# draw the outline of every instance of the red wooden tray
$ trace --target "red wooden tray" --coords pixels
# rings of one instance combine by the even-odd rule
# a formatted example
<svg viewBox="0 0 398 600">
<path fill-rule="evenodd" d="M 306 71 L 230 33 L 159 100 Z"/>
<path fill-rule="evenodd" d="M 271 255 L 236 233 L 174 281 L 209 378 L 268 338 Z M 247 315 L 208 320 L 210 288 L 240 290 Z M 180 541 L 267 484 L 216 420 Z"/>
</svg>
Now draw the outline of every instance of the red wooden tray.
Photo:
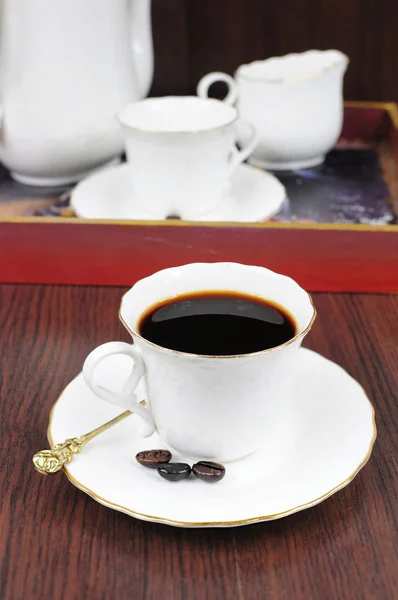
<svg viewBox="0 0 398 600">
<path fill-rule="evenodd" d="M 22 217 L 11 218 L 3 217 L 0 221 L 0 282 L 106 285 L 131 285 L 134 281 L 159 269 L 195 261 L 233 261 L 264 266 L 291 276 L 310 291 L 398 292 L 398 226 L 280 223 L 268 222 L 259 224 L 191 223 L 176 221 L 133 222 L 93 221 L 72 218 Z M 385 178 L 389 185 L 395 210 L 398 205 L 398 109 L 394 103 L 347 103 L 343 136 L 347 140 L 359 139 L 377 147 Z"/>
</svg>

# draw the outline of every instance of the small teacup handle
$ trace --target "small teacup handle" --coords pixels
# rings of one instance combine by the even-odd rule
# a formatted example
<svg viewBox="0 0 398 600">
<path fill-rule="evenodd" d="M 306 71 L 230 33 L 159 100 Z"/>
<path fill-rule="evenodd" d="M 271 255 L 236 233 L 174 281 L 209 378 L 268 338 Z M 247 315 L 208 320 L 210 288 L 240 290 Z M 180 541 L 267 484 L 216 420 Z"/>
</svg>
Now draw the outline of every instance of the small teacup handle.
<svg viewBox="0 0 398 600">
<path fill-rule="evenodd" d="M 83 376 L 87 385 L 96 396 L 108 402 L 129 410 L 140 417 L 147 422 L 151 429 L 146 435 L 151 435 L 155 429 L 155 423 L 152 415 L 149 409 L 144 407 L 138 402 L 135 390 L 145 371 L 145 363 L 138 349 L 132 345 L 122 342 L 110 342 L 102 345 L 93 350 L 86 359 L 83 366 Z M 102 360 L 110 356 L 119 354 L 126 355 L 133 359 L 133 368 L 121 391 L 117 392 L 112 391 L 99 384 L 95 377 L 95 370 Z"/>
<path fill-rule="evenodd" d="M 233 147 L 232 153 L 229 164 L 229 172 L 231 175 L 233 171 L 251 155 L 255 148 L 257 144 L 258 140 L 256 130 L 254 126 L 246 122 L 242 121 L 238 119 L 235 125 L 239 128 L 246 128 L 249 132 L 249 139 L 246 144 L 241 146 L 239 151 L 235 145 Z"/>
<path fill-rule="evenodd" d="M 197 96 L 204 98 L 209 98 L 208 92 L 210 87 L 215 83 L 220 81 L 226 83 L 228 87 L 228 92 L 226 96 L 223 100 L 226 104 L 231 105 L 235 104 L 238 95 L 236 82 L 235 82 L 234 78 L 227 74 L 222 72 L 213 72 L 204 76 L 199 82 L 197 89 Z"/>
<path fill-rule="evenodd" d="M 197 87 L 197 93 L 199 97 L 208 98 L 209 88 L 215 83 L 220 81 L 226 83 L 228 87 L 228 93 L 222 101 L 231 106 L 236 102 L 238 94 L 236 82 L 234 78 L 227 74 L 222 72 L 212 72 L 203 77 L 200 81 Z M 230 174 L 251 155 L 255 148 L 258 140 L 255 128 L 249 123 L 238 120 L 236 125 L 241 128 L 245 128 L 249 130 L 249 142 L 239 150 L 234 147 L 229 167 L 229 172 Z"/>
</svg>

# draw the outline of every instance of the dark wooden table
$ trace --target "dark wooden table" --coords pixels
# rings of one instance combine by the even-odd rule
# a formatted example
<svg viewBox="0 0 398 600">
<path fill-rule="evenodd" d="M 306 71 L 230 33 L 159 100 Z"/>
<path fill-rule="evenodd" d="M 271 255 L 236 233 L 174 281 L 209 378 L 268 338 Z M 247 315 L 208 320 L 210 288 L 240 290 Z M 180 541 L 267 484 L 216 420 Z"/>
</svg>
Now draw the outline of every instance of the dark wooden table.
<svg viewBox="0 0 398 600">
<path fill-rule="evenodd" d="M 1 394 L 0 399 L 0 488 L 2 494 L 0 520 L 0 600 L 89 600 L 93 599 L 222 600 L 394 600 L 398 593 L 398 468 L 397 464 L 398 296 L 318 294 L 314 298 L 319 318 L 305 345 L 338 362 L 363 384 L 376 408 L 378 436 L 371 459 L 352 484 L 316 507 L 281 520 L 236 529 L 214 530 L 188 530 L 142 522 L 101 506 L 72 486 L 62 474 L 45 478 L 32 470 L 31 454 L 47 445 L 45 434 L 50 407 L 64 387 L 79 371 L 86 354 L 98 344 L 113 339 L 128 339 L 116 317 L 122 289 L 73 287 L 4 285 L 0 287 Z"/>
</svg>

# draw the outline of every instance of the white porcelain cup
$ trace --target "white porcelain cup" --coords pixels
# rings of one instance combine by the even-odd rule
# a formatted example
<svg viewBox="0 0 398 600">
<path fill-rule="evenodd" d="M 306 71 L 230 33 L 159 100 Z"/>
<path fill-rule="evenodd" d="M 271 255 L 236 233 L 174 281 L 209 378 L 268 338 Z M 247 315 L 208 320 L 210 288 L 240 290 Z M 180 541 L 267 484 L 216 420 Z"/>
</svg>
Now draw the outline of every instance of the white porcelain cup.
<svg viewBox="0 0 398 600">
<path fill-rule="evenodd" d="M 225 461 L 247 456 L 261 447 L 267 426 L 271 426 L 275 408 L 280 407 L 292 391 L 295 377 L 295 363 L 302 340 L 311 328 L 316 313 L 309 295 L 293 280 L 264 268 L 233 263 L 195 263 L 160 271 L 136 283 L 123 297 L 120 309 L 120 319 L 133 338 L 134 345 L 121 342 L 112 342 L 99 346 L 89 355 L 84 364 L 83 373 L 87 385 L 100 398 L 136 413 L 149 423 L 151 432 L 156 428 L 164 442 L 189 457 Z M 232 356 L 207 356 L 183 353 L 161 347 L 143 338 L 139 331 L 140 318 L 149 308 L 166 299 L 201 290 L 232 290 L 268 299 L 284 307 L 292 316 L 296 324 L 296 336 L 281 346 L 251 354 Z M 132 358 L 134 368 L 120 393 L 103 388 L 97 381 L 95 371 L 103 359 L 114 354 L 124 354 Z M 139 404 L 134 390 L 142 377 L 145 381 L 147 395 L 145 408 Z"/>
<path fill-rule="evenodd" d="M 118 117 L 124 129 L 127 158 L 134 171 L 132 194 L 147 212 L 158 218 L 165 218 L 170 215 L 191 219 L 210 211 L 221 201 L 223 191 L 228 188 L 230 175 L 252 152 L 256 143 L 255 129 L 252 125 L 237 122 L 237 110 L 220 101 L 195 97 L 163 97 L 148 99 L 130 104 L 119 112 Z M 235 145 L 238 127 L 246 132 L 249 141 L 239 152 Z"/>
<path fill-rule="evenodd" d="M 297 169 L 312 167 L 323 162 L 326 154 L 335 144 L 340 136 L 343 120 L 343 77 L 348 65 L 348 57 L 336 50 L 320 51 L 313 50 L 299 54 L 291 54 L 281 57 L 276 57 L 240 66 L 233 77 L 224 73 L 211 73 L 202 78 L 196 91 L 200 97 L 207 97 L 210 86 L 217 81 L 225 82 L 230 89 L 224 101 L 230 106 L 236 102 L 240 118 L 252 124 L 257 129 L 258 143 L 249 161 L 252 165 L 274 170 Z"/>
</svg>

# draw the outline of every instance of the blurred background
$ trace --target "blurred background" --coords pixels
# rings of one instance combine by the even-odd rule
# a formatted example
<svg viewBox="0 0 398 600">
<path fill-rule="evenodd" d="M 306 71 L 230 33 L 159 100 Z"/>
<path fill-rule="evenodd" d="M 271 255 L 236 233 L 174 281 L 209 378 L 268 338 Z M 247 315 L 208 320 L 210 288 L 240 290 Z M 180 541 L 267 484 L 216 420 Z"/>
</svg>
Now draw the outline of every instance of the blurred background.
<svg viewBox="0 0 398 600">
<path fill-rule="evenodd" d="M 336 149 L 332 149 L 323 165 L 311 169 L 274 174 L 286 188 L 286 201 L 279 212 L 272 212 L 271 218 L 281 221 L 300 221 L 383 225 L 396 222 L 398 205 L 398 111 L 394 105 L 362 105 L 363 102 L 398 102 L 398 54 L 395 41 L 398 28 L 398 0 L 151 0 L 151 2 L 132 2 L 130 6 L 146 6 L 147 16 L 151 10 L 154 56 L 154 74 L 149 96 L 195 95 L 198 82 L 207 73 L 219 71 L 232 75 L 244 63 L 311 49 L 338 49 L 349 57 L 350 63 L 344 78 L 344 99 L 358 104 L 345 107 L 343 132 Z M 111 148 L 116 131 L 109 143 L 102 134 L 100 120 L 91 109 L 93 98 L 104 97 L 105 82 L 109 82 L 108 91 L 117 88 L 111 81 L 121 61 L 107 61 L 117 43 L 106 13 L 113 3 L 76 2 L 75 10 L 69 11 L 70 5 L 60 2 L 65 12 L 61 18 L 56 3 L 31 4 L 0 0 L 4 16 L 3 28 L 15 42 L 4 45 L 8 48 L 7 61 L 16 63 L 15 72 L 4 87 L 11 94 L 15 88 L 22 107 L 20 114 L 13 98 L 8 103 L 15 115 L 13 126 L 9 111 L 5 110 L 3 130 L 14 135 L 11 141 L 3 134 L 0 151 L 4 145 L 4 156 L 0 154 L 0 217 L 19 216 L 74 216 L 92 218 L 111 218 L 107 213 L 78 211 L 73 201 L 73 185 L 84 177 L 83 172 L 61 185 L 28 186 L 12 179 L 9 170 L 16 170 L 9 155 L 36 157 L 40 168 L 47 161 L 48 170 L 57 158 L 48 150 L 52 143 L 59 154 L 66 154 L 73 162 L 84 139 L 87 167 L 103 166 L 104 162 L 91 157 L 97 153 L 97 135 L 104 138 L 104 146 L 110 158 L 117 158 L 118 151 Z M 111 102 L 106 117 L 106 127 L 112 129 L 115 114 L 126 101 L 139 98 L 115 89 L 125 99 Z M 33 147 L 26 148 L 28 136 L 19 132 L 21 113 L 34 133 L 29 136 Z M 211 96 L 222 99 L 226 93 L 225 83 L 217 83 L 211 87 Z M 135 76 L 129 63 L 120 67 L 127 87 Z M 31 80 L 30 95 L 19 93 L 14 81 Z M 142 51 L 137 57 L 147 74 L 148 52 Z M 48 125 L 46 135 L 40 126 L 50 115 L 54 117 L 54 127 Z M 144 36 L 145 27 L 135 18 L 140 33 Z M 114 199 L 112 193 L 108 203 L 113 210 Z M 0 77 L 11 71 L 3 66 Z M 130 4 L 121 2 L 121 13 Z M 71 112 L 68 97 L 75 103 Z M 98 181 L 99 188 L 104 189 L 104 182 Z M 37 158 L 41 151 L 46 160 Z M 120 139 L 119 157 L 123 147 Z M 80 61 L 79 51 L 86 60 Z M 68 121 L 68 127 L 59 124 Z"/>
<path fill-rule="evenodd" d="M 396 38 L 398 30 L 398 0 L 153 0 L 152 12 L 155 59 L 155 70 L 153 86 L 149 95 L 182 94 L 194 94 L 198 80 L 207 72 L 219 70 L 232 74 L 240 64 L 258 59 L 315 48 L 320 49 L 337 48 L 349 56 L 351 63 L 346 75 L 344 88 L 346 100 L 398 100 L 398 55 Z M 221 96 L 223 92 L 221 87 L 214 89 L 214 95 Z"/>
</svg>

